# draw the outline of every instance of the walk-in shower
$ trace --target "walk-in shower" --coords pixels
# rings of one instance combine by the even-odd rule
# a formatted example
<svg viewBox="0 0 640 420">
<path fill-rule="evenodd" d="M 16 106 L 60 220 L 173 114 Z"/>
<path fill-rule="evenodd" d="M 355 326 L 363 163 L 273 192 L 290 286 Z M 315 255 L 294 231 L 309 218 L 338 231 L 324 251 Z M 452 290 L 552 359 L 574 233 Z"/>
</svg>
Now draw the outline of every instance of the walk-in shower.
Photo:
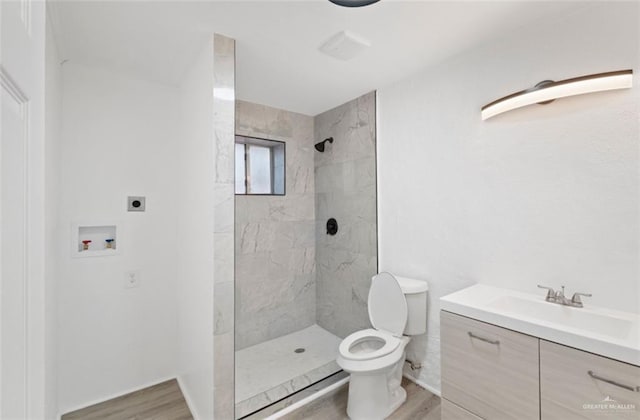
<svg viewBox="0 0 640 420">
<path fill-rule="evenodd" d="M 371 93 L 313 117 L 241 101 L 236 105 L 236 135 L 285 142 L 286 188 L 283 195 L 235 195 L 236 303 L 235 341 L 236 349 L 236 418 L 242 418 L 340 371 L 336 358 L 341 340 L 354 331 L 369 327 L 366 304 L 371 277 L 377 273 L 377 246 L 375 140 L 375 93 Z M 341 229 L 328 229 L 327 220 L 338 220 Z M 326 142 L 330 144 L 332 153 L 315 153 L 325 151 Z"/>
</svg>

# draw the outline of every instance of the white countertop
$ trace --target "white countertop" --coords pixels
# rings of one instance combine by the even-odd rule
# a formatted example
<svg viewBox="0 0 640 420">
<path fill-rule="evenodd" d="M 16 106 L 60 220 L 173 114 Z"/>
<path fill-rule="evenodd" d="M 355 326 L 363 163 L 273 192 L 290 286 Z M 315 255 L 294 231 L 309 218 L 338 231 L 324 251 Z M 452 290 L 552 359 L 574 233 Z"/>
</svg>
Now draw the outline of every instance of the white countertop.
<svg viewBox="0 0 640 420">
<path fill-rule="evenodd" d="M 558 343 L 618 360 L 640 366 L 640 315 L 591 306 L 586 302 L 584 308 L 569 307 L 545 301 L 546 291 L 541 290 L 540 296 L 481 284 L 478 284 L 440 298 L 440 308 L 443 310 Z"/>
</svg>

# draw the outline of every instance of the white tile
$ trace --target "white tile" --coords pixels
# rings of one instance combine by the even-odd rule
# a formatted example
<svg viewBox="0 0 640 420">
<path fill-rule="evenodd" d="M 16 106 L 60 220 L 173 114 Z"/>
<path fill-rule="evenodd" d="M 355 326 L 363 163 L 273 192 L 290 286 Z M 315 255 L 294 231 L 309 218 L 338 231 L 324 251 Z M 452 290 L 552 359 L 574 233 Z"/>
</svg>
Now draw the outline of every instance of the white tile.
<svg viewBox="0 0 640 420">
<path fill-rule="evenodd" d="M 317 325 L 313 325 L 302 330 L 240 350 L 236 352 L 236 403 L 242 403 L 245 411 L 250 406 L 252 411 L 262 407 L 258 402 L 262 402 L 266 405 L 289 394 L 339 370 L 335 361 L 341 339 L 327 331 Z M 305 353 L 294 353 L 296 348 L 305 348 Z"/>
</svg>

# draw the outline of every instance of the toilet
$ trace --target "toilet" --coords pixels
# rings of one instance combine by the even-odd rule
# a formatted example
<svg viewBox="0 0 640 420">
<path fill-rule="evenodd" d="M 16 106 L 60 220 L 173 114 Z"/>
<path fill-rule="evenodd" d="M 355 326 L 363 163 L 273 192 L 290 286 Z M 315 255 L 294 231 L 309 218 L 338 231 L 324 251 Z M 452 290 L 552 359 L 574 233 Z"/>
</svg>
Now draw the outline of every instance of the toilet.
<svg viewBox="0 0 640 420">
<path fill-rule="evenodd" d="M 340 344 L 337 362 L 342 369 L 350 374 L 347 411 L 349 418 L 353 420 L 373 420 L 384 419 L 397 409 L 406 399 L 406 392 L 401 386 L 403 364 L 406 356 L 405 349 L 410 340 L 410 336 L 426 333 L 426 313 L 428 284 L 424 281 L 393 276 L 383 271 L 372 278 L 368 299 L 368 313 L 373 329 L 360 330 L 346 337 Z"/>
</svg>

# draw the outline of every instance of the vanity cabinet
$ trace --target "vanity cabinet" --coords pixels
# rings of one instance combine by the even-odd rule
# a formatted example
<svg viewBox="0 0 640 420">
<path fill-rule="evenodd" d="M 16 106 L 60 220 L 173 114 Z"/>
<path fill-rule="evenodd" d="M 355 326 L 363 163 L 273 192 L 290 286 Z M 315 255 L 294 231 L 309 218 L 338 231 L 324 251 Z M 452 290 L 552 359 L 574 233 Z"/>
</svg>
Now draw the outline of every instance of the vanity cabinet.
<svg viewBox="0 0 640 420">
<path fill-rule="evenodd" d="M 539 420 L 539 351 L 537 338 L 447 312 L 442 311 L 441 318 L 442 391 L 443 398 L 484 419 L 517 420 Z M 464 418 L 452 416 L 443 416 L 443 420 Z"/>
<path fill-rule="evenodd" d="M 441 310 L 442 420 L 598 420 L 609 419 L 624 420 L 640 420 L 640 367 L 555 343 Z"/>
<path fill-rule="evenodd" d="M 445 399 L 441 399 L 441 418 L 449 420 L 482 420 L 481 418 L 475 415 L 451 402 Z"/>
<path fill-rule="evenodd" d="M 541 412 L 543 420 L 577 420 L 609 418 L 639 420 L 640 414 L 640 367 L 635 366 L 540 339 Z"/>
</svg>

